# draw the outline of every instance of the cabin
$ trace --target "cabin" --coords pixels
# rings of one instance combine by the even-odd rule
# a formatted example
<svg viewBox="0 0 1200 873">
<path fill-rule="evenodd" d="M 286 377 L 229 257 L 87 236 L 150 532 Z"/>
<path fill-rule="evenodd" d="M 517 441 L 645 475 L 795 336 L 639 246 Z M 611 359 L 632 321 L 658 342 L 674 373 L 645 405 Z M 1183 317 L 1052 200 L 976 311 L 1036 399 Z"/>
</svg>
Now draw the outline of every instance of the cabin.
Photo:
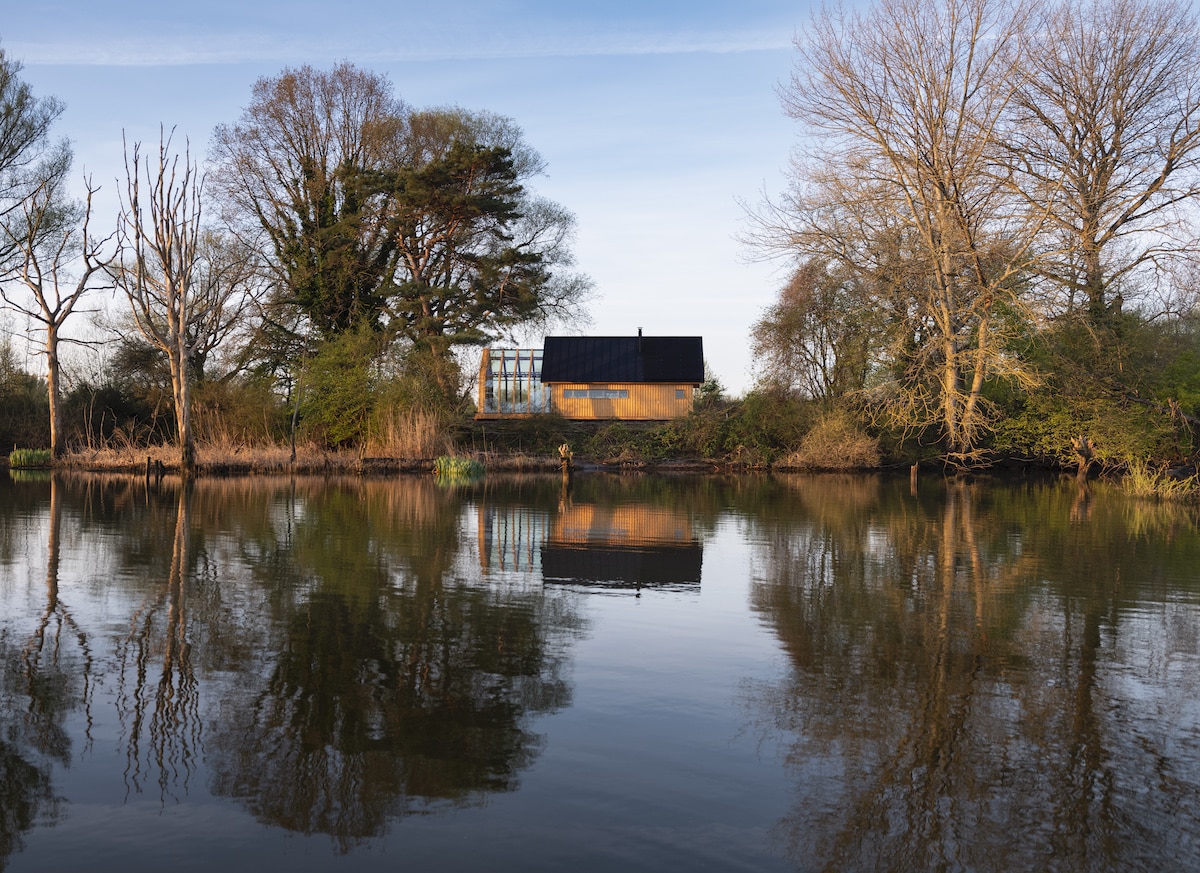
<svg viewBox="0 0 1200 873">
<path fill-rule="evenodd" d="M 484 500 L 476 505 L 480 565 L 484 573 L 540 571 L 543 584 L 582 584 L 616 588 L 659 587 L 668 590 L 693 590 L 700 586 L 704 546 L 693 528 L 690 515 L 680 508 L 631 503 L 614 505 L 569 501 L 554 512 Z"/>
<path fill-rule="evenodd" d="M 637 337 L 547 337 L 543 349 L 485 349 L 480 369 L 478 419 L 494 419 L 526 416 L 554 411 L 572 420 L 669 420 L 689 413 L 695 391 L 704 381 L 703 343 L 700 337 L 644 337 L 639 329 Z"/>
</svg>

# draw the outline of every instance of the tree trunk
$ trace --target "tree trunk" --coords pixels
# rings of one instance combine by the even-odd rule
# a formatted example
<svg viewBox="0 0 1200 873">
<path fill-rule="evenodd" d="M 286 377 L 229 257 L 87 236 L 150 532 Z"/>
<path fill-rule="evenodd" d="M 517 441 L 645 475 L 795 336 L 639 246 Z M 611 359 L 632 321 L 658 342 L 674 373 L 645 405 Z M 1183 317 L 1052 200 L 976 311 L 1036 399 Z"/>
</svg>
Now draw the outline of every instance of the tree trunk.
<svg viewBox="0 0 1200 873">
<path fill-rule="evenodd" d="M 49 410 L 51 463 L 61 460 L 64 453 L 64 436 L 61 422 L 60 399 L 60 364 L 57 352 L 58 341 L 57 326 L 47 322 L 45 344 L 47 364 L 47 391 Z"/>
<path fill-rule="evenodd" d="M 192 432 L 190 410 L 190 382 L 187 372 L 185 359 L 181 359 L 177 362 L 173 362 L 172 371 L 173 392 L 176 410 L 177 437 L 180 454 L 180 473 L 186 480 L 195 472 L 195 451 Z"/>
</svg>

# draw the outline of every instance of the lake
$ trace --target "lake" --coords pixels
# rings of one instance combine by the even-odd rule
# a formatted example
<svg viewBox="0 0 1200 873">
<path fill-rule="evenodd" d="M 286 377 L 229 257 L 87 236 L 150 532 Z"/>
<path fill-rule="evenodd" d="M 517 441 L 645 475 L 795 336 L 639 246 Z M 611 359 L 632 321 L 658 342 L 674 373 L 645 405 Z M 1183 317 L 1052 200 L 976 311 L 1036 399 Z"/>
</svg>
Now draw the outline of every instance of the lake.
<svg viewBox="0 0 1200 873">
<path fill-rule="evenodd" d="M 202 478 L 185 490 L 173 479 L 13 474 L 0 480 L 0 871 L 480 870 L 499 871 L 1200 870 L 1200 541 L 1195 510 L 1132 501 L 1107 484 L 1042 478 L 973 481 L 842 476 L 708 477 L 578 474 L 568 489 L 557 477 L 489 477 L 473 483 L 441 484 L 432 479 Z"/>
</svg>

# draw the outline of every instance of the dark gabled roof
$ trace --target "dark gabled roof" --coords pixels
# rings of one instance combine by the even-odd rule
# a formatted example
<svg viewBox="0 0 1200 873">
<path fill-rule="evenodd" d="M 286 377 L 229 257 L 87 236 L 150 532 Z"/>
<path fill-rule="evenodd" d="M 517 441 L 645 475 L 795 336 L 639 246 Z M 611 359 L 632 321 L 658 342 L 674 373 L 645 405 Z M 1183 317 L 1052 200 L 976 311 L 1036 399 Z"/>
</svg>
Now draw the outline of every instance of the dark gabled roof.
<svg viewBox="0 0 1200 873">
<path fill-rule="evenodd" d="M 629 337 L 546 337 L 544 347 L 541 374 L 541 382 L 578 383 L 701 383 L 705 380 L 702 337 L 633 336 Z"/>
<path fill-rule="evenodd" d="M 540 560 L 544 583 L 593 583 L 615 588 L 648 586 L 683 587 L 700 586 L 703 557 L 703 545 L 694 541 L 687 544 L 643 547 L 601 546 L 589 545 L 585 547 L 547 543 L 540 547 Z"/>
</svg>

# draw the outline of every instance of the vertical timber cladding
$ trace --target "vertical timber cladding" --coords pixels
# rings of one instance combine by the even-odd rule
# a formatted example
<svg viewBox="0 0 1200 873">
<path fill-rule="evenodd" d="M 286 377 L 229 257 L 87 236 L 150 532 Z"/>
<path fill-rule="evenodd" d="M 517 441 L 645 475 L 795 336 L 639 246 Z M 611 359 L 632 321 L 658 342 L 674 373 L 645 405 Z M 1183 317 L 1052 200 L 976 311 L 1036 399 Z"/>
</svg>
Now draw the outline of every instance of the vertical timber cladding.
<svg viewBox="0 0 1200 873">
<path fill-rule="evenodd" d="M 694 387 L 690 385 L 619 383 L 568 383 L 552 385 L 552 405 L 564 418 L 580 420 L 608 419 L 629 420 L 665 420 L 687 415 L 691 408 Z"/>
<path fill-rule="evenodd" d="M 553 407 L 568 419 L 666 420 L 687 414 L 691 407 L 694 390 L 704 379 L 703 347 L 701 337 L 644 337 L 640 331 L 636 337 L 547 337 L 543 351 L 541 381 L 551 387 Z"/>
</svg>

